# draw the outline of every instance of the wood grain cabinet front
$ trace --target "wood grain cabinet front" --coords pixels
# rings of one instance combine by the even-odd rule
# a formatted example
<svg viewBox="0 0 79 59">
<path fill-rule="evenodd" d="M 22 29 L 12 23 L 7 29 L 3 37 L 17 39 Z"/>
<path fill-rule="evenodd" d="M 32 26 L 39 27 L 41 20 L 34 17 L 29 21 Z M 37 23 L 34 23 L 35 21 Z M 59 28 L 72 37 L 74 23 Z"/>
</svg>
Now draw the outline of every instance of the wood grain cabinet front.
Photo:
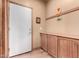
<svg viewBox="0 0 79 59">
<path fill-rule="evenodd" d="M 72 50 L 73 44 L 72 46 L 73 43 L 70 39 L 62 37 L 58 37 L 58 41 L 59 45 L 57 46 L 59 46 L 58 51 L 58 57 L 63 58 L 67 58 L 72 57 Z"/>
<path fill-rule="evenodd" d="M 57 36 L 51 35 L 46 36 L 48 37 L 48 53 L 53 56 L 56 57 L 57 57 Z"/>
<path fill-rule="evenodd" d="M 79 58 L 79 40 L 78 39 L 66 37 L 54 35 L 46 34 L 41 34 L 41 48 L 46 51 L 47 51 L 49 55 L 60 58 Z"/>
<path fill-rule="evenodd" d="M 77 55 L 79 59 L 79 45 L 78 43 L 77 50 Z"/>
<path fill-rule="evenodd" d="M 75 39 L 63 37 L 58 37 L 59 48 L 58 49 L 58 57 L 59 57 L 63 58 L 61 57 L 66 58 L 77 58 L 78 56 L 78 44 L 73 40 Z"/>
<path fill-rule="evenodd" d="M 43 50 L 47 51 L 47 35 L 42 33 L 40 34 L 41 36 L 41 47 Z"/>
<path fill-rule="evenodd" d="M 73 40 L 74 44 L 73 49 L 73 57 L 78 58 L 79 58 L 79 40 Z"/>
</svg>

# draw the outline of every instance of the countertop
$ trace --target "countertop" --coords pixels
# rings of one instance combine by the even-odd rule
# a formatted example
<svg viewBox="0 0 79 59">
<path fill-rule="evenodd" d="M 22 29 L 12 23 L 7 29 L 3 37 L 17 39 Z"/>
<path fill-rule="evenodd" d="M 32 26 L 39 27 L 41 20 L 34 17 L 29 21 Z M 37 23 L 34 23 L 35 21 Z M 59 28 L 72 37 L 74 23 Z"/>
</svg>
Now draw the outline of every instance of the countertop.
<svg viewBox="0 0 79 59">
<path fill-rule="evenodd" d="M 79 39 L 79 35 L 75 35 L 64 33 L 45 33 L 43 34 L 48 34 L 53 35 L 65 37 L 77 39 Z"/>
</svg>

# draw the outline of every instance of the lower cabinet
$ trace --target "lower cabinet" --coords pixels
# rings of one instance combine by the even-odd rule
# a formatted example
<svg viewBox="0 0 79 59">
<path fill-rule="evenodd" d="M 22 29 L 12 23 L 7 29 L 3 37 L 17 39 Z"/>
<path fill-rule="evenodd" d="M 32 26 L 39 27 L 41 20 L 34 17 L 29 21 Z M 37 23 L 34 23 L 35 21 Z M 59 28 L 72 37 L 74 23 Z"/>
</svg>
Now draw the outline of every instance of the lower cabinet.
<svg viewBox="0 0 79 59">
<path fill-rule="evenodd" d="M 77 55 L 79 59 L 79 43 L 78 45 L 77 53 L 78 55 Z"/>
<path fill-rule="evenodd" d="M 59 45 L 58 52 L 58 57 L 63 58 L 61 57 L 66 58 L 70 58 L 77 57 L 77 44 L 71 39 L 70 38 L 58 37 L 58 47 Z"/>
<path fill-rule="evenodd" d="M 79 58 L 79 40 L 73 40 L 73 41 L 75 44 L 73 48 L 74 48 L 73 51 L 73 57 L 75 57 Z"/>
<path fill-rule="evenodd" d="M 45 34 L 41 34 L 41 40 L 42 44 L 41 42 L 41 47 L 48 52 L 49 55 L 60 58 L 79 58 L 79 40 L 77 39 L 66 37 L 59 36 L 55 35 Z"/>
<path fill-rule="evenodd" d="M 70 53 L 69 54 L 70 50 L 69 48 L 70 48 L 69 42 L 70 44 L 70 40 L 65 39 L 67 38 L 58 37 L 58 41 L 59 45 L 57 46 L 59 46 L 58 51 L 58 57 L 69 57 Z"/>
<path fill-rule="evenodd" d="M 41 48 L 46 51 L 47 51 L 47 35 L 42 33 L 41 34 Z"/>
<path fill-rule="evenodd" d="M 57 37 L 53 35 L 49 35 L 47 36 L 48 40 L 48 53 L 53 56 L 56 57 L 57 57 Z"/>
</svg>

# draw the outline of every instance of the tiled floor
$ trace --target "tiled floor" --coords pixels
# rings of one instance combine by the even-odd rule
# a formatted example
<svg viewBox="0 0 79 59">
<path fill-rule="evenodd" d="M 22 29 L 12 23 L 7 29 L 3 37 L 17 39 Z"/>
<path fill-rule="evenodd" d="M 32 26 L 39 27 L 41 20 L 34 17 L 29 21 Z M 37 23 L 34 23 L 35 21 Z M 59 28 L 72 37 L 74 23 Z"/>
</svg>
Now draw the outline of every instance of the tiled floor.
<svg viewBox="0 0 79 59">
<path fill-rule="evenodd" d="M 49 54 L 45 52 L 41 49 L 36 49 L 38 50 L 35 50 L 31 52 L 20 55 L 13 57 L 11 58 L 53 58 L 49 55 L 47 55 Z"/>
</svg>

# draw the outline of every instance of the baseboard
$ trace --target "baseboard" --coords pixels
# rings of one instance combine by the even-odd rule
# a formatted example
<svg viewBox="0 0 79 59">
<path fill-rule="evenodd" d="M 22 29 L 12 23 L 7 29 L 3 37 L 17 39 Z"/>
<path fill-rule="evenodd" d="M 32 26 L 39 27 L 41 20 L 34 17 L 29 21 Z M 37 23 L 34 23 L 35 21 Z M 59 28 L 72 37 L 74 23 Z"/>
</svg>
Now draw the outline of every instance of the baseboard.
<svg viewBox="0 0 79 59">
<path fill-rule="evenodd" d="M 33 48 L 32 51 L 39 49 L 41 49 L 41 47 L 36 47 L 38 48 Z"/>
</svg>

